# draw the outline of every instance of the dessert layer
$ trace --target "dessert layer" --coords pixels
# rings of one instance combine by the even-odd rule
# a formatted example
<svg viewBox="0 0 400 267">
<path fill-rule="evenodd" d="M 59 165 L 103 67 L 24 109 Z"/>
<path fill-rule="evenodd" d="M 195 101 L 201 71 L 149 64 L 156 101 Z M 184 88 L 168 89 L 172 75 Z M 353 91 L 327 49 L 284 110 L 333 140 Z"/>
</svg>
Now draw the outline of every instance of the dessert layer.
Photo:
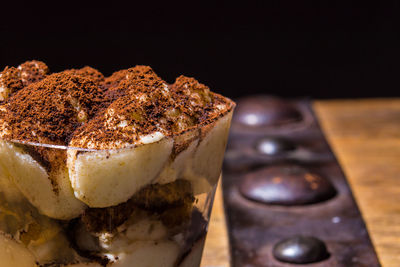
<svg viewBox="0 0 400 267">
<path fill-rule="evenodd" d="M 165 136 L 172 136 L 211 122 L 232 109 L 233 103 L 228 99 L 211 92 L 208 87 L 191 78 L 183 76 L 178 77 L 173 85 L 169 85 L 164 81 L 148 66 L 138 66 L 125 70 L 121 70 L 106 78 L 99 71 L 87 66 L 81 69 L 72 69 L 49 75 L 47 66 L 43 62 L 32 61 L 22 64 L 18 68 L 6 67 L 0 77 L 0 84 L 4 102 L 0 107 L 0 138 L 7 140 L 15 140 L 46 144 L 52 144 L 91 149 L 116 149 L 138 144 L 145 144 L 157 141 Z"/>
</svg>

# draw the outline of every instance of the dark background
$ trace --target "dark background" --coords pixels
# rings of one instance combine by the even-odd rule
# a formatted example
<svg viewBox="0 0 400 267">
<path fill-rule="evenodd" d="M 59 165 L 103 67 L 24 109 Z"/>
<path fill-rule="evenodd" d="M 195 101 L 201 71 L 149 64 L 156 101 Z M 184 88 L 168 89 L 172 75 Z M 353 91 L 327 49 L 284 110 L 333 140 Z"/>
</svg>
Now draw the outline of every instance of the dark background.
<svg viewBox="0 0 400 267">
<path fill-rule="evenodd" d="M 255 1 L 206 4 L 200 1 L 188 1 L 180 4 L 171 1 L 155 2 L 136 2 L 124 3 L 110 1 L 104 4 L 97 2 L 71 2 L 55 1 L 51 4 L 35 2 L 31 3 L 18 2 L 0 5 L 0 68 L 9 65 L 17 65 L 29 59 L 38 59 L 46 62 L 53 71 L 89 65 L 98 69 L 107 75 L 119 69 L 141 64 L 151 65 L 162 78 L 171 83 L 180 74 L 191 76 L 208 85 L 215 91 L 234 98 L 245 94 L 266 93 L 287 97 L 308 96 L 315 98 L 390 97 L 399 96 L 400 83 L 399 79 L 400 39 L 397 23 L 400 9 L 396 1 L 379 1 L 356 4 L 350 1 L 316 3 L 309 1 Z"/>
</svg>

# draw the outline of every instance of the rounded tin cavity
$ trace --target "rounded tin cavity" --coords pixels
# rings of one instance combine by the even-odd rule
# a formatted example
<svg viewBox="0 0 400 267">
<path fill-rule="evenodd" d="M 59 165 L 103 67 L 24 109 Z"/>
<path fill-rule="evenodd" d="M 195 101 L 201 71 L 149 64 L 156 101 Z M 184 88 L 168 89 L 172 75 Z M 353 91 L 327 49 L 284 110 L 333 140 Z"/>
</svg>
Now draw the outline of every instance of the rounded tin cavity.
<svg viewBox="0 0 400 267">
<path fill-rule="evenodd" d="M 302 116 L 299 110 L 295 107 L 289 103 L 285 101 L 278 98 L 267 96 L 254 96 L 239 100 L 236 109 L 234 117 L 234 121 L 238 123 L 243 125 L 252 127 L 265 126 L 275 126 L 293 123 L 297 122 L 302 120 Z"/>
<path fill-rule="evenodd" d="M 270 156 L 279 155 L 292 151 L 293 151 L 297 148 L 296 147 L 294 143 L 286 139 L 278 137 L 263 137 L 256 142 L 256 149 L 259 153 Z"/>
<path fill-rule="evenodd" d="M 295 236 L 281 241 L 276 244 L 273 249 L 273 254 L 276 259 L 280 261 L 285 262 L 297 264 L 302 264 L 318 262 L 327 259 L 329 256 L 326 246 L 322 241 L 314 237 L 308 236 Z"/>
<path fill-rule="evenodd" d="M 298 165 L 285 165 L 269 167 L 246 174 L 239 185 L 239 192 L 246 198 L 250 200 L 265 204 L 291 206 L 311 204 L 321 202 L 330 199 L 336 195 L 337 191 L 329 180 L 317 174 L 313 173 Z"/>
</svg>

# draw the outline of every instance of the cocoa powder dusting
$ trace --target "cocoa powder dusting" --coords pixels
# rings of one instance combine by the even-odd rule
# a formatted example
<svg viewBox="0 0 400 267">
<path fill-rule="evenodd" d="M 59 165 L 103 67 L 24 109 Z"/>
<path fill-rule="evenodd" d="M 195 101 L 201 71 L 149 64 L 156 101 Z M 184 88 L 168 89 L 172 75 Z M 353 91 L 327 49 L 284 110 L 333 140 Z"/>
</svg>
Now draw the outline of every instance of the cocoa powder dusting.
<svg viewBox="0 0 400 267">
<path fill-rule="evenodd" d="M 105 78 L 105 79 L 102 85 L 103 85 L 103 87 L 109 90 L 114 90 L 119 84 L 122 80 L 126 79 L 127 71 L 128 70 L 121 70 L 116 72 L 115 72 L 110 76 Z"/>
<path fill-rule="evenodd" d="M 0 74 L 0 102 L 5 100 L 9 97 L 14 93 L 26 86 L 32 83 L 42 80 L 49 72 L 47 65 L 42 62 L 33 60 L 34 61 L 28 61 L 18 66 L 17 68 L 13 67 L 6 67 Z"/>
<path fill-rule="evenodd" d="M 103 93 L 93 81 L 87 78 L 81 76 L 64 73 L 57 73 L 49 76 L 40 82 L 34 83 L 26 87 L 19 91 L 6 101 L 6 113 L 3 119 L 5 123 L 12 126 L 9 135 L 2 138 L 27 141 L 62 145 L 67 145 L 71 134 L 77 128 L 94 116 L 97 111 L 101 109 L 104 99 Z"/>
<path fill-rule="evenodd" d="M 166 136 L 177 135 L 201 124 L 207 123 L 211 119 L 216 118 L 222 114 L 217 106 L 222 105 L 228 108 L 228 100 L 211 92 L 208 87 L 191 78 L 183 76 L 179 77 L 174 84 L 170 86 L 155 74 L 151 68 L 146 66 L 138 66 L 132 68 L 114 75 L 113 87 L 109 87 L 106 93 L 110 98 L 115 99 L 107 110 L 76 131 L 70 145 L 85 148 L 99 148 L 106 149 L 120 147 L 137 143 L 141 137 L 156 132 L 160 132 Z M 174 152 L 178 153 L 188 146 L 193 139 L 183 143 L 175 143 Z"/>
<path fill-rule="evenodd" d="M 65 73 L 83 76 L 84 77 L 92 79 L 96 84 L 100 84 L 100 83 L 104 82 L 104 77 L 102 73 L 92 67 L 86 66 L 80 69 L 70 69 L 65 71 Z"/>
<path fill-rule="evenodd" d="M 0 74 L 0 100 L 2 101 L 8 98 L 12 93 L 17 91 L 23 88 L 23 84 L 20 78 L 20 71 L 16 68 L 7 66 Z"/>
<path fill-rule="evenodd" d="M 106 78 L 98 71 L 90 67 L 85 67 L 81 69 L 73 69 L 47 76 L 44 80 L 33 83 L 20 90 L 21 82 L 14 81 L 19 91 L 6 101 L 1 110 L 0 117 L 3 127 L 0 127 L 0 137 L 8 139 L 73 146 L 77 147 L 99 149 L 119 148 L 139 142 L 141 138 L 147 135 L 159 132 L 166 136 L 179 135 L 183 133 L 188 133 L 190 138 L 177 139 L 174 151 L 178 153 L 197 137 L 196 131 L 190 131 L 202 125 L 210 123 L 232 108 L 233 102 L 226 98 L 211 92 L 209 88 L 192 78 L 181 76 L 177 78 L 174 84 L 169 85 L 164 81 L 148 66 L 137 66 L 132 68 L 118 71 Z M 23 64 L 25 69 L 38 63 Z"/>
<path fill-rule="evenodd" d="M 21 80 L 24 86 L 26 86 L 32 83 L 42 80 L 45 76 L 49 74 L 49 70 L 48 66 L 44 63 L 40 61 L 32 60 L 33 61 L 28 61 L 20 65 L 18 68 L 20 71 Z"/>
<path fill-rule="evenodd" d="M 111 98 L 109 99 L 115 100 L 129 93 L 130 92 L 134 93 L 141 88 L 147 88 L 150 90 L 157 87 L 162 85 L 162 83 L 166 83 L 159 77 L 158 77 L 151 67 L 139 65 L 129 69 L 116 72 L 111 76 L 105 79 L 104 86 L 107 90 L 107 95 Z"/>
<path fill-rule="evenodd" d="M 77 142 L 72 141 L 72 146 L 87 147 L 89 142 L 94 142 L 94 149 L 99 143 L 106 146 L 120 142 L 128 144 L 133 144 L 138 140 L 139 134 L 145 135 L 156 131 L 164 112 L 168 106 L 173 105 L 173 100 L 163 92 L 168 85 L 154 73 L 150 67 L 142 66 L 138 66 L 124 71 L 125 78 L 118 81 L 118 85 L 114 87 L 109 88 L 106 94 L 110 99 L 115 99 L 107 109 L 107 110 L 76 131 L 74 138 Z M 84 136 L 88 142 L 81 142 Z M 125 125 L 129 127 L 120 127 L 120 125 Z"/>
</svg>

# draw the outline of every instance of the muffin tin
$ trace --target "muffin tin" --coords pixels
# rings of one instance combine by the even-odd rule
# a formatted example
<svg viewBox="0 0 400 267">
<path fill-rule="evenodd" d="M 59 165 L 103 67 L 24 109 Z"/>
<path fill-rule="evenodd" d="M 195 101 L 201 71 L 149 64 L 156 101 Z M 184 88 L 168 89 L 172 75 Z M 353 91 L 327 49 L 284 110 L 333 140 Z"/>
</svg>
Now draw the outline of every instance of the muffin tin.
<svg viewBox="0 0 400 267">
<path fill-rule="evenodd" d="M 345 177 L 326 140 L 319 126 L 308 99 L 292 100 L 284 100 L 274 97 L 261 95 L 238 99 L 236 112 L 233 119 L 230 138 L 227 149 L 223 173 L 223 192 L 231 250 L 231 262 L 233 267 L 274 266 L 274 267 L 307 264 L 307 266 L 363 266 L 374 267 L 380 265 L 360 213 Z"/>
</svg>

